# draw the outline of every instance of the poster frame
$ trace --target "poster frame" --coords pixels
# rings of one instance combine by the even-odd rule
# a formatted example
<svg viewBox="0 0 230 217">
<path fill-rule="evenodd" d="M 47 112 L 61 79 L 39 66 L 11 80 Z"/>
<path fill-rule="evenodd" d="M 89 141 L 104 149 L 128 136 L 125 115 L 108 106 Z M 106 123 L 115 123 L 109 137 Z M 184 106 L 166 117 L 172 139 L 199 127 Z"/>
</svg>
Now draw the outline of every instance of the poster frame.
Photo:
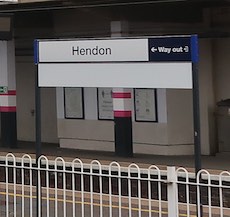
<svg viewBox="0 0 230 217">
<path fill-rule="evenodd" d="M 113 121 L 114 120 L 114 116 L 113 118 L 104 118 L 100 117 L 100 108 L 99 110 L 100 106 L 99 91 L 99 89 L 107 89 L 107 87 L 103 88 L 105 87 L 98 87 L 97 90 L 97 111 L 98 115 L 97 113 L 98 119 L 98 120 L 102 120 Z M 113 100 L 112 98 L 112 102 L 113 104 Z M 111 90 L 112 92 L 112 87 Z M 112 111 L 113 113 L 113 110 Z"/>
<path fill-rule="evenodd" d="M 67 119 L 84 119 L 85 117 L 84 101 L 84 89 L 81 87 L 64 87 L 64 118 Z M 75 117 L 73 116 L 69 116 L 67 115 L 66 104 L 66 89 L 68 88 L 72 88 L 79 89 L 80 93 L 79 93 L 81 96 L 81 102 L 82 114 L 79 114 L 79 115 Z"/>
<path fill-rule="evenodd" d="M 156 88 L 134 88 L 134 112 L 135 122 L 158 122 L 158 116 L 157 101 L 157 93 Z M 137 90 L 140 90 L 151 91 L 153 95 L 154 99 L 153 101 L 154 103 L 153 108 L 154 106 L 155 115 L 155 119 L 151 120 L 143 119 L 139 119 L 137 114 L 137 110 L 136 99 L 137 98 L 136 95 Z"/>
</svg>

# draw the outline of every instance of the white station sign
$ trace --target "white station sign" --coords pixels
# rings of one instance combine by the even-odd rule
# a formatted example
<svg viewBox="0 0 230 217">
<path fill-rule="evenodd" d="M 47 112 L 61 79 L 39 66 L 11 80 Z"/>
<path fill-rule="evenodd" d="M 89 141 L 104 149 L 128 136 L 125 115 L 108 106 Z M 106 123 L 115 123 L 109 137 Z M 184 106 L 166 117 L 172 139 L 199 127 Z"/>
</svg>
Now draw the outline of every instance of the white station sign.
<svg viewBox="0 0 230 217">
<path fill-rule="evenodd" d="M 75 41 L 41 41 L 39 44 L 39 61 L 42 62 L 91 62 L 112 61 L 110 62 L 119 61 L 148 61 L 148 53 L 146 52 L 148 49 L 148 44 L 146 39 L 136 39 L 124 40 L 97 40 Z"/>
<path fill-rule="evenodd" d="M 187 36 L 185 37 L 163 37 L 139 39 L 134 38 L 128 39 L 78 40 L 35 40 L 35 62 L 38 66 L 39 86 L 54 87 L 112 87 L 135 88 L 184 88 L 182 89 L 192 88 L 192 62 L 197 61 L 197 36 Z"/>
</svg>

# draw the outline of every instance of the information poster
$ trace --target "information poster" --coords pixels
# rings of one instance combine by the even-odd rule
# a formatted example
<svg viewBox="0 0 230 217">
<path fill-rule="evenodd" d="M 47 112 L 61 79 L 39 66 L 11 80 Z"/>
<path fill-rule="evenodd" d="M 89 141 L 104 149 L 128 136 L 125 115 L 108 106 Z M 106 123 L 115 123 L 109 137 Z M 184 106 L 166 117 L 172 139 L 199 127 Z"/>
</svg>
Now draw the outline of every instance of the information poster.
<svg viewBox="0 0 230 217">
<path fill-rule="evenodd" d="M 156 94 L 155 89 L 135 89 L 134 94 L 135 100 L 135 117 L 136 121 L 144 121 L 155 122 L 157 121 L 156 106 Z"/>
<path fill-rule="evenodd" d="M 113 115 L 113 105 L 112 92 L 112 88 L 98 88 L 98 119 L 112 120 L 114 118 Z"/>
<path fill-rule="evenodd" d="M 84 118 L 83 105 L 83 92 L 82 88 L 74 88 L 70 87 L 72 88 L 65 88 L 64 90 L 65 108 L 65 118 L 81 119 Z"/>
</svg>

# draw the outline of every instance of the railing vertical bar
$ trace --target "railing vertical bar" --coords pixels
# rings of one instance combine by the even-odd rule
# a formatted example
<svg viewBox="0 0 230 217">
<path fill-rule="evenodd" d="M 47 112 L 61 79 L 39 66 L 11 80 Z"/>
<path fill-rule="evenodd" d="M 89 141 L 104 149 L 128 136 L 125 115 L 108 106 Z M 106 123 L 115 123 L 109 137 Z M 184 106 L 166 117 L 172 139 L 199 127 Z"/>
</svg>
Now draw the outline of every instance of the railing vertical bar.
<svg viewBox="0 0 230 217">
<path fill-rule="evenodd" d="M 85 202 L 84 195 L 85 189 L 84 185 L 85 187 L 84 180 L 84 169 L 82 161 L 78 160 L 80 161 L 81 168 L 80 172 L 81 182 L 81 190 L 80 188 L 81 192 L 81 205 L 82 217 L 85 217 Z"/>
<path fill-rule="evenodd" d="M 182 171 L 185 176 L 185 181 L 182 182 L 183 185 L 185 185 L 185 191 L 186 201 L 185 199 L 186 207 L 186 212 L 187 216 L 190 216 L 190 200 L 189 195 L 190 197 L 189 188 L 189 176 L 188 171 L 184 168 L 180 167 L 176 170 L 177 174 L 177 190 L 178 188 L 179 182 L 178 178 L 180 177 L 179 174 L 180 171 Z M 180 214 L 179 203 L 178 196 L 177 194 L 177 212 L 179 216 Z M 184 178 L 184 175 L 183 176 Z"/>
<path fill-rule="evenodd" d="M 6 167 L 6 173 L 5 171 L 6 177 L 6 217 L 10 216 L 9 215 L 9 175 L 8 170 L 9 168 L 7 164 Z"/>
<path fill-rule="evenodd" d="M 162 217 L 162 195 L 161 180 L 160 182 L 161 178 L 161 174 L 158 168 L 157 167 L 158 175 L 158 202 L 159 210 L 158 208 L 159 212 L 159 217 Z"/>
<path fill-rule="evenodd" d="M 30 207 L 29 205 L 30 209 L 30 217 L 33 217 L 33 173 L 32 175 L 33 169 L 32 160 L 30 156 L 29 157 L 29 163 L 30 161 L 29 166 L 30 168 L 29 173 L 29 177 L 30 177 L 29 181 L 30 197 Z"/>
<path fill-rule="evenodd" d="M 24 159 L 24 155 L 21 160 L 21 173 L 22 183 L 21 187 L 22 191 L 21 189 L 22 195 L 22 199 L 21 212 L 21 216 L 24 217 L 25 215 L 25 183 L 24 179 L 25 175 L 24 172 L 25 168 Z"/>
<path fill-rule="evenodd" d="M 222 181 L 223 175 L 227 175 L 229 179 L 230 177 L 230 172 L 226 171 L 224 171 L 220 173 L 219 176 L 219 189 L 220 205 L 220 217 L 223 217 L 224 216 L 224 212 L 223 197 L 223 187 L 224 189 L 223 183 L 223 179 Z"/>
<path fill-rule="evenodd" d="M 42 197 L 41 186 L 42 188 L 41 183 L 41 173 L 42 169 L 41 162 L 41 156 L 38 160 L 38 166 L 37 170 L 38 178 L 37 177 L 38 181 L 37 183 L 38 185 L 38 197 L 39 197 L 37 201 L 38 201 L 38 217 L 41 217 L 41 213 L 42 209 L 41 206 L 42 204 L 41 203 Z"/>
<path fill-rule="evenodd" d="M 187 210 L 187 216 L 190 216 L 190 204 L 189 189 L 189 180 L 188 173 L 186 170 L 186 196 L 187 206 L 186 204 Z"/>
<path fill-rule="evenodd" d="M 141 195 L 142 197 L 141 192 L 142 192 L 141 189 L 141 176 L 139 167 L 137 165 L 138 173 L 138 209 L 139 217 L 141 217 L 142 212 L 141 214 L 142 207 L 141 202 Z"/>
<path fill-rule="evenodd" d="M 121 192 L 122 185 L 121 168 L 119 163 L 118 166 L 118 178 L 119 176 L 118 181 L 118 197 L 119 211 L 119 217 L 123 216 L 122 215 L 122 208 L 121 210 L 122 202 L 122 190 Z"/>
<path fill-rule="evenodd" d="M 62 190 L 60 185 L 60 192 L 62 192 L 62 202 L 63 210 L 62 217 L 66 217 L 66 165 L 64 159 L 61 157 L 57 157 L 55 160 L 55 170 L 59 173 L 62 178 Z M 57 215 L 58 217 L 58 210 L 60 210 L 60 208 L 58 206 L 58 195 L 56 187 L 57 189 L 58 187 L 58 182 L 59 178 L 57 174 L 56 175 L 55 179 L 56 181 L 55 185 L 56 183 L 55 190 L 56 190 L 55 194 L 56 200 L 55 199 L 56 204 L 55 207 Z M 60 162 L 61 166 L 62 169 L 58 169 L 58 162 Z"/>
<path fill-rule="evenodd" d="M 50 216 L 50 206 L 49 202 L 50 204 L 49 195 L 49 163 L 47 158 L 46 161 L 46 199 L 47 197 L 46 202 L 47 216 L 47 217 Z"/>
<path fill-rule="evenodd" d="M 152 201 L 151 203 L 152 199 L 152 196 L 151 191 L 152 193 L 151 182 L 151 168 L 149 168 L 148 171 L 148 216 L 151 217 L 152 215 L 152 211 L 151 213 L 152 207 Z"/>
<path fill-rule="evenodd" d="M 208 176 L 208 203 L 209 217 L 212 217 L 212 203 L 211 198 L 212 200 L 211 191 L 211 183 L 210 176 Z"/>
<path fill-rule="evenodd" d="M 109 177 L 107 178 L 109 178 L 108 182 L 108 186 L 109 202 L 109 217 L 112 217 L 113 216 L 113 212 L 111 211 L 113 211 L 112 206 L 113 202 L 112 204 L 112 176 L 111 178 L 112 174 L 112 167 L 113 163 L 114 162 L 110 163 L 109 167 L 109 171 L 108 175 Z"/>
<path fill-rule="evenodd" d="M 6 156 L 6 160 L 5 165 L 6 165 L 5 169 L 6 183 L 6 197 L 5 195 L 6 199 L 6 217 L 9 217 L 9 170 L 8 172 L 9 168 L 9 166 L 8 162 L 9 164 L 8 160 L 8 156 Z"/>
<path fill-rule="evenodd" d="M 16 217 L 17 213 L 17 206 L 16 193 L 17 195 L 16 187 L 17 181 L 16 166 L 16 160 L 14 156 L 13 158 L 13 168 L 14 166 L 13 171 L 13 181 L 14 179 L 13 183 L 13 187 L 14 197 L 13 195 L 14 201 L 14 217 Z"/>
<path fill-rule="evenodd" d="M 129 216 L 132 216 L 132 193 L 131 178 L 132 178 L 131 176 L 130 165 L 128 168 L 128 178 L 127 176 L 128 180 L 128 202 Z"/>
<path fill-rule="evenodd" d="M 55 207 L 54 205 L 55 209 L 55 217 L 58 217 L 58 191 L 57 193 L 58 187 L 58 171 L 57 166 L 57 162 L 55 159 L 54 172 L 54 179 L 55 193 Z"/>
<path fill-rule="evenodd" d="M 102 170 L 100 162 L 98 162 L 99 168 L 99 185 L 100 199 L 100 217 L 103 217 L 103 197 L 102 193 L 103 195 L 103 189 L 102 191 L 103 185 L 102 180 L 103 182 L 102 177 Z"/>
<path fill-rule="evenodd" d="M 66 211 L 67 213 L 66 204 L 66 167 L 63 159 L 63 174 L 62 172 L 63 176 L 62 175 L 63 179 L 63 217 L 66 217 L 67 215 Z"/>
<path fill-rule="evenodd" d="M 93 186 L 93 168 L 92 163 L 91 161 L 90 168 L 90 208 L 91 216 L 89 217 L 93 217 L 94 215 L 94 209 L 93 205 L 94 207 L 93 201 L 94 203 L 94 198 L 93 189 L 94 191 Z"/>
<path fill-rule="evenodd" d="M 222 176 L 220 176 L 219 179 L 219 191 L 220 205 L 220 217 L 223 217 L 223 189 Z"/>
<path fill-rule="evenodd" d="M 71 177 L 72 181 L 72 216 L 74 217 L 76 216 L 75 212 L 76 214 L 76 203 L 75 188 L 75 165 L 73 160 L 72 165 L 72 177 L 71 175 L 72 179 Z"/>
<path fill-rule="evenodd" d="M 197 190 L 197 216 L 200 217 L 201 217 L 201 210 L 200 203 L 201 205 L 200 201 L 201 203 L 200 198 L 200 170 L 197 174 L 196 178 L 197 182 L 196 180 Z"/>
</svg>

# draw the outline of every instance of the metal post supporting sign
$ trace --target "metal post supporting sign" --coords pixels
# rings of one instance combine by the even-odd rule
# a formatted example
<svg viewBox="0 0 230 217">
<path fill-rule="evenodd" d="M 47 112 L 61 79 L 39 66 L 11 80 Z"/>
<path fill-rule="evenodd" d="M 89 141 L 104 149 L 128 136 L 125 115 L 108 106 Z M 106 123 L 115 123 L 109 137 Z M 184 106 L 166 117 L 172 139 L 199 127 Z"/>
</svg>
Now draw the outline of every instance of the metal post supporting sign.
<svg viewBox="0 0 230 217">
<path fill-rule="evenodd" d="M 36 165 L 38 169 L 39 162 L 39 158 L 41 155 L 41 104 L 40 89 L 38 79 L 38 50 L 37 43 L 35 40 L 34 47 L 34 61 L 36 66 L 35 75 L 35 117 L 35 121 L 36 139 L 35 143 L 36 145 Z M 36 215 L 37 217 L 41 216 L 39 204 L 41 199 L 39 193 L 40 191 L 38 183 L 38 171 L 37 169 L 36 176 L 37 180 L 36 181 Z"/>
<path fill-rule="evenodd" d="M 201 159 L 201 153 L 200 134 L 200 116 L 199 97 L 199 87 L 198 68 L 198 61 L 193 61 L 192 65 L 193 83 L 193 108 L 194 126 L 194 145 L 195 161 L 195 165 L 196 175 L 201 168 L 202 168 Z M 193 44 L 198 43 L 196 42 L 198 41 L 194 40 Z M 194 47 L 199 47 L 196 45 L 194 45 Z"/>
<path fill-rule="evenodd" d="M 193 49 L 194 54 L 194 58 L 192 62 L 192 66 L 193 84 L 193 109 L 194 129 L 194 143 L 195 163 L 195 169 L 196 175 L 198 174 L 199 170 L 203 169 L 202 168 L 201 157 L 201 151 L 200 132 L 200 116 L 199 97 L 199 84 L 198 65 L 198 41 L 197 36 L 191 38 L 191 46 Z M 197 202 L 197 215 L 201 217 L 203 216 L 203 208 L 201 198 L 201 192 L 199 192 L 200 201 L 201 201 L 199 205 Z M 196 176 L 197 179 L 201 178 Z"/>
</svg>

